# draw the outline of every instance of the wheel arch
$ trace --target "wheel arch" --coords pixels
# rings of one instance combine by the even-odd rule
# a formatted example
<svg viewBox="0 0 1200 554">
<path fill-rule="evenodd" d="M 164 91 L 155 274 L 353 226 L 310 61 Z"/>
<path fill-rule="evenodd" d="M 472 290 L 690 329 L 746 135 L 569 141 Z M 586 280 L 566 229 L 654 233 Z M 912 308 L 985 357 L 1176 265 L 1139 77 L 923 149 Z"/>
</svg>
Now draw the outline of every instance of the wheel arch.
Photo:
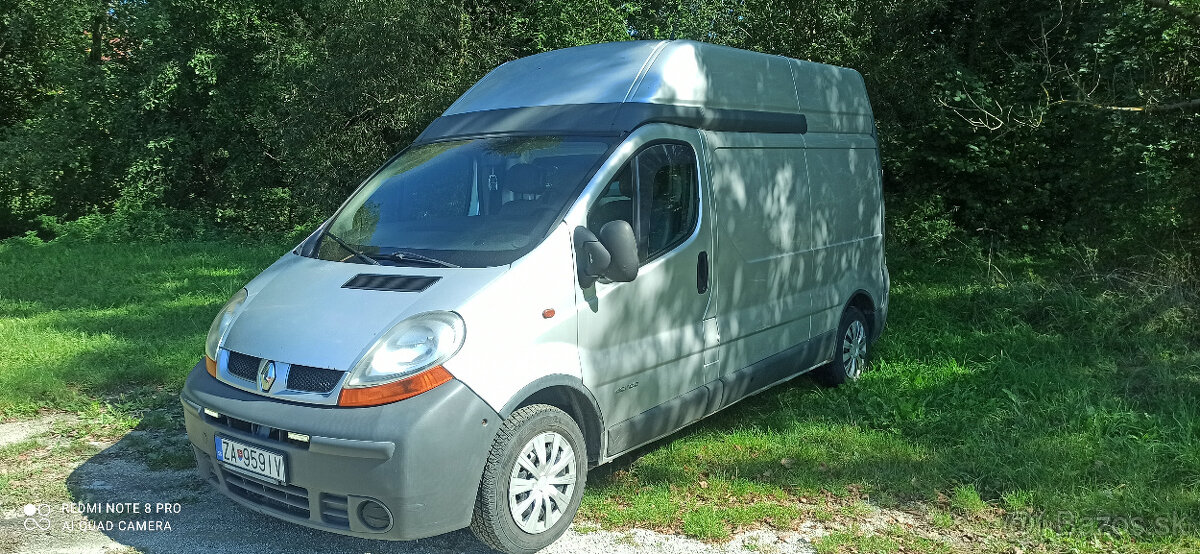
<svg viewBox="0 0 1200 554">
<path fill-rule="evenodd" d="M 873 296 L 867 291 L 863 289 L 858 289 L 850 295 L 843 308 L 843 315 L 847 309 L 851 307 L 857 308 L 865 317 L 868 328 L 870 338 L 872 342 L 878 339 L 882 331 L 879 324 L 877 314 L 877 304 Z"/>
<path fill-rule="evenodd" d="M 547 404 L 564 411 L 579 425 L 585 440 L 589 464 L 596 465 L 602 456 L 604 436 L 602 414 L 593 396 L 580 379 L 563 373 L 541 377 L 521 388 L 498 413 L 502 419 L 506 419 L 515 411 L 523 407 L 534 404 Z"/>
</svg>

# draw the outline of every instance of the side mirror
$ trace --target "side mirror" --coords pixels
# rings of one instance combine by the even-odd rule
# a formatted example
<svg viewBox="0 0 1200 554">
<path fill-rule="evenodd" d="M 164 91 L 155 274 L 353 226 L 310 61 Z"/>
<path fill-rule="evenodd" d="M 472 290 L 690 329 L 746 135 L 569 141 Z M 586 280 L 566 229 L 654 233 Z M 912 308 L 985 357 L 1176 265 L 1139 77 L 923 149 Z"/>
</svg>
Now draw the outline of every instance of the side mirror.
<svg viewBox="0 0 1200 554">
<path fill-rule="evenodd" d="M 578 267 L 578 276 L 581 287 L 586 288 L 594 284 L 597 279 L 603 276 L 610 265 L 611 257 L 608 251 L 598 238 L 587 227 L 579 226 L 574 231 L 574 241 L 576 252 L 576 259 Z"/>
<path fill-rule="evenodd" d="M 630 224 L 626 221 L 618 219 L 608 222 L 601 228 L 599 240 L 610 256 L 608 266 L 603 275 L 615 282 L 629 282 L 636 278 L 640 264 L 637 245 L 634 233 Z"/>
</svg>

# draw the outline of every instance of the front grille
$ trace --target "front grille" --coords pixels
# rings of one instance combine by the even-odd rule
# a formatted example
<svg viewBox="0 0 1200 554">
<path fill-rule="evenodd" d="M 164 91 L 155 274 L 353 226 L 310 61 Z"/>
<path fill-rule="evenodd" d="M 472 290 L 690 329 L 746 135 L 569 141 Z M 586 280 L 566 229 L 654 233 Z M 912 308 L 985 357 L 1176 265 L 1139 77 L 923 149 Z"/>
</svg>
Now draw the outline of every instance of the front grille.
<svg viewBox="0 0 1200 554">
<path fill-rule="evenodd" d="M 231 492 L 245 499 L 260 505 L 286 514 L 305 519 L 309 519 L 310 513 L 308 498 L 308 491 L 303 488 L 290 485 L 279 485 L 244 476 L 227 470 L 222 470 L 226 484 Z"/>
<path fill-rule="evenodd" d="M 290 438 L 288 430 L 262 425 L 224 414 L 214 417 L 204 413 L 204 420 L 214 425 L 225 427 L 253 436 L 255 440 L 267 440 L 282 443 L 295 448 L 308 449 L 309 442 Z"/>
<path fill-rule="evenodd" d="M 260 358 L 231 351 L 229 351 L 227 366 L 228 372 L 237 377 L 249 381 L 256 382 L 260 363 Z"/>
<path fill-rule="evenodd" d="M 341 379 L 345 372 L 340 371 L 299 365 L 293 365 L 290 370 L 287 379 L 287 388 L 294 391 L 312 392 L 325 394 L 333 390 Z"/>
<path fill-rule="evenodd" d="M 349 528 L 348 505 L 348 500 L 346 496 L 327 494 L 321 494 L 320 508 L 322 521 L 327 524 L 347 529 Z"/>
</svg>

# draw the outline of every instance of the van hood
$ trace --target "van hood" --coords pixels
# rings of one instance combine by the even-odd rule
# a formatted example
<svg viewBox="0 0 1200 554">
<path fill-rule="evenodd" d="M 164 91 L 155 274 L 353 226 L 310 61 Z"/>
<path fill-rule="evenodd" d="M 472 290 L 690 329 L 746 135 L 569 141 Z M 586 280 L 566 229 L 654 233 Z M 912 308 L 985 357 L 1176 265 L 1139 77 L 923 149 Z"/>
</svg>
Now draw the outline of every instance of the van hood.
<svg viewBox="0 0 1200 554">
<path fill-rule="evenodd" d="M 362 354 L 395 323 L 414 314 L 434 310 L 454 310 L 507 270 L 507 266 L 488 268 L 435 268 L 378 266 L 319 260 L 288 253 L 247 285 L 248 297 L 222 343 L 222 348 L 262 358 L 329 369 L 349 370 Z M 428 279 L 396 279 L 389 283 L 384 279 L 359 279 L 369 286 L 393 286 L 389 291 L 345 287 L 359 275 L 395 277 L 423 277 Z"/>
</svg>

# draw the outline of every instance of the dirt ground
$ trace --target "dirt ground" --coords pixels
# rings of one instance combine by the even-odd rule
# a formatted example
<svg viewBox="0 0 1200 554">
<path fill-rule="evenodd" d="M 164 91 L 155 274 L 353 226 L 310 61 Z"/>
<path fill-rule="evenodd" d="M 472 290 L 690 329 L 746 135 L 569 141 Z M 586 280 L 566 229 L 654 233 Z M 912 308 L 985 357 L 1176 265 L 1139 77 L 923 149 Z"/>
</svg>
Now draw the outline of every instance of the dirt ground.
<svg viewBox="0 0 1200 554">
<path fill-rule="evenodd" d="M 388 542 L 359 539 L 314 530 L 270 518 L 234 504 L 198 478 L 193 470 L 150 469 L 133 446 L 145 442 L 144 433 L 135 430 L 113 442 L 92 442 L 92 452 L 68 458 L 51 473 L 65 476 L 69 496 L 55 500 L 32 500 L 20 505 L 0 505 L 0 552 L 59 553 L 136 552 L 202 552 L 216 554 L 260 554 L 297 551 L 426 554 L 492 552 L 465 530 L 413 542 Z M 738 535 L 724 544 L 711 544 L 645 530 L 602 530 L 585 522 L 578 522 L 544 553 L 609 554 L 739 552 L 808 553 L 815 552 L 810 542 L 825 532 L 818 524 L 797 532 L 755 531 Z M 44 445 L 62 441 L 62 427 L 72 425 L 71 416 L 55 415 L 26 421 L 0 424 L 0 446 L 22 443 Z"/>
</svg>

